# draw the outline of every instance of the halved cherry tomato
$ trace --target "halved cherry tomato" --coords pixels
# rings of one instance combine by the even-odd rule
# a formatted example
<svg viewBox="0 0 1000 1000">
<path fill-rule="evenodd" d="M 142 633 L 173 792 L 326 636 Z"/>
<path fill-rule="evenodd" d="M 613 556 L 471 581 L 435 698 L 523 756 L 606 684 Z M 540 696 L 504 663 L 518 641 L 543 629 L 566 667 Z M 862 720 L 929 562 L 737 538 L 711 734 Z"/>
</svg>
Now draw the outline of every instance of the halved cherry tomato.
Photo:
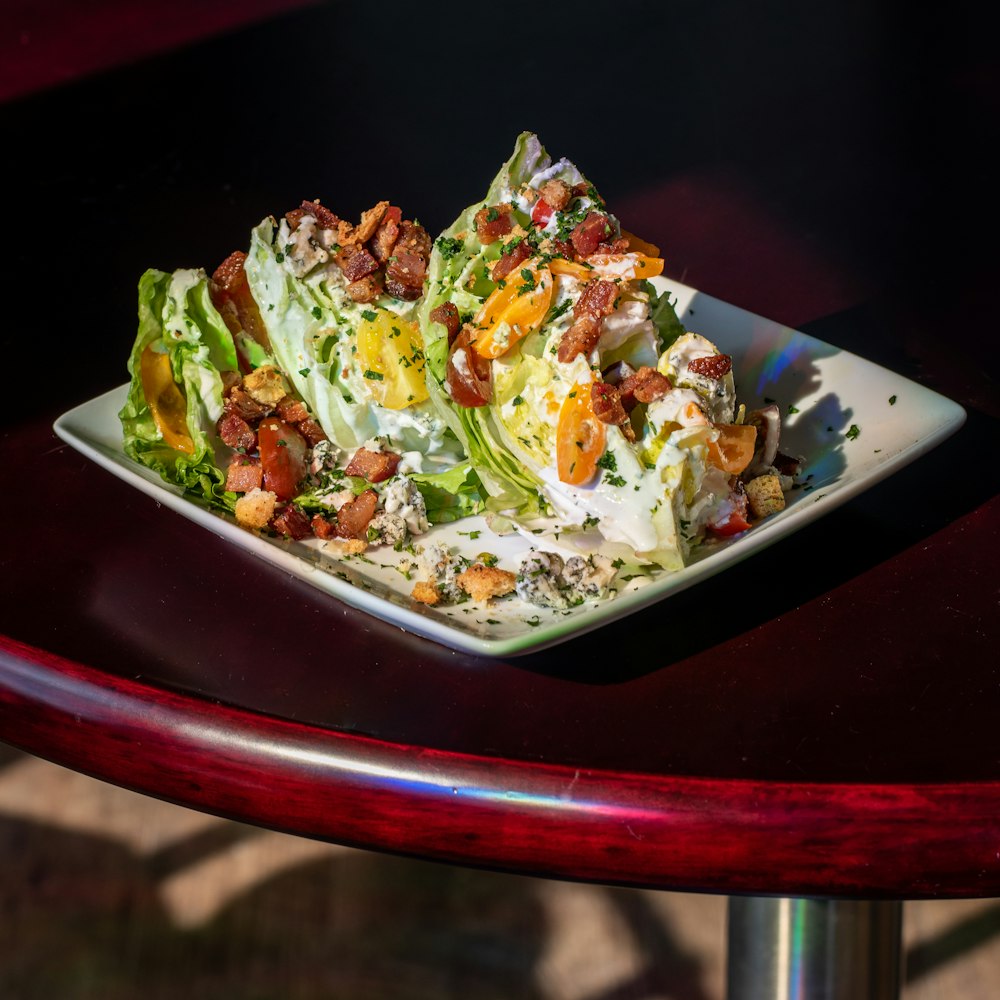
<svg viewBox="0 0 1000 1000">
<path fill-rule="evenodd" d="M 150 345 L 142 351 L 140 362 L 140 374 L 144 395 L 155 423 L 163 439 L 171 448 L 189 454 L 194 454 L 194 445 L 187 428 L 186 401 L 179 387 L 174 381 L 168 354 L 153 351 Z"/>
<path fill-rule="evenodd" d="M 476 329 L 475 349 L 481 358 L 499 358 L 542 323 L 553 299 L 554 283 L 548 270 L 527 263 L 490 295 L 479 310 L 474 322 Z M 501 323 L 508 327 L 505 337 L 498 336 Z"/>
<path fill-rule="evenodd" d="M 532 209 L 531 216 L 532 221 L 539 227 L 544 227 L 551 218 L 554 210 L 544 199 L 539 198 L 536 202 Z"/>
<path fill-rule="evenodd" d="M 756 428 L 752 425 L 717 425 L 716 427 L 719 432 L 719 440 L 708 443 L 708 461 L 729 474 L 736 475 L 744 471 L 754 456 L 756 437 Z"/>
<path fill-rule="evenodd" d="M 549 267 L 552 273 L 557 275 L 573 277 L 583 282 L 590 280 L 594 275 L 593 269 L 584 264 L 561 257 L 555 257 L 549 263 Z"/>
<path fill-rule="evenodd" d="M 477 407 L 485 405 L 490 401 L 492 388 L 491 379 L 491 366 L 489 361 L 480 357 L 471 342 L 470 328 L 466 327 L 460 331 L 451 348 L 448 360 L 446 374 L 446 382 L 449 393 L 454 402 L 464 407 Z"/>
<path fill-rule="evenodd" d="M 386 409 L 399 410 L 426 400 L 428 396 L 424 374 L 423 342 L 418 326 L 386 310 L 378 310 L 373 320 L 364 319 L 357 329 L 357 357 L 373 398 Z"/>
<path fill-rule="evenodd" d="M 597 469 L 597 462 L 605 450 L 606 438 L 606 426 L 595 416 L 591 401 L 591 383 L 577 383 L 567 396 L 561 408 L 557 428 L 557 468 L 560 481 L 573 485 L 582 485 L 593 477 Z"/>
<path fill-rule="evenodd" d="M 280 501 L 292 500 L 297 494 L 299 485 L 307 474 L 306 456 L 307 446 L 306 440 L 294 426 L 275 417 L 266 417 L 260 421 L 258 429 L 258 446 L 263 474 L 263 488 L 275 494 Z"/>
<path fill-rule="evenodd" d="M 707 527 L 713 534 L 723 537 L 733 535 L 746 530 L 751 527 L 748 517 L 748 500 L 745 492 L 733 490 L 730 494 L 724 510 L 718 517 L 708 522 Z"/>
<path fill-rule="evenodd" d="M 621 234 L 628 242 L 628 248 L 629 252 L 637 252 L 655 258 L 660 256 L 660 251 L 658 247 L 639 238 L 630 232 L 622 229 Z"/>
</svg>

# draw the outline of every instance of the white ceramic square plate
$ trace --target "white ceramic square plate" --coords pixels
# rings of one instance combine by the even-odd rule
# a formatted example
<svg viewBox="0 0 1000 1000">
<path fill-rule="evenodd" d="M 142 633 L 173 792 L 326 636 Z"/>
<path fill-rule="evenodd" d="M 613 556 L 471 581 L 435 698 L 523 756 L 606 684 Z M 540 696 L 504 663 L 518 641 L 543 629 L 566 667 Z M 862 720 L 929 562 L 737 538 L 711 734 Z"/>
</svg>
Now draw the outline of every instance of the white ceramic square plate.
<svg viewBox="0 0 1000 1000">
<path fill-rule="evenodd" d="M 893 372 L 802 333 L 757 316 L 672 281 L 654 279 L 660 290 L 669 290 L 684 326 L 709 338 L 734 359 L 738 401 L 752 408 L 774 399 L 783 411 L 782 451 L 806 457 L 805 486 L 788 494 L 786 509 L 731 540 L 705 545 L 681 572 L 620 578 L 614 598 L 589 602 L 570 610 L 542 609 L 510 596 L 486 607 L 471 602 L 441 609 L 418 605 L 409 598 L 414 582 L 405 575 L 404 554 L 375 548 L 360 556 L 336 557 L 328 544 L 314 539 L 298 542 L 260 537 L 241 528 L 223 514 L 206 509 L 123 455 L 118 413 L 127 395 L 124 385 L 61 415 L 54 428 L 62 439 L 112 473 L 181 514 L 343 602 L 407 630 L 459 650 L 487 656 L 520 655 L 565 641 L 646 607 L 720 571 L 810 523 L 924 454 L 960 428 L 967 414 L 958 404 Z M 469 518 L 455 524 L 436 526 L 417 542 L 444 541 L 471 559 L 484 550 L 497 554 L 502 568 L 514 569 L 531 546 L 572 553 L 578 549 L 524 535 L 495 536 L 481 518 Z"/>
</svg>

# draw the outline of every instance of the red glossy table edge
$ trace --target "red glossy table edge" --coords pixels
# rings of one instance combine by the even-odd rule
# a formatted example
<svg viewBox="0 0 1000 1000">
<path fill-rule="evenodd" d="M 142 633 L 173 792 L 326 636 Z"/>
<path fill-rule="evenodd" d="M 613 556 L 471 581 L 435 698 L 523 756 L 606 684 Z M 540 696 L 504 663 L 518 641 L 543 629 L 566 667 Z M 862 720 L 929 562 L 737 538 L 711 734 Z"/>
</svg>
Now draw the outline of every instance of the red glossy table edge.
<svg viewBox="0 0 1000 1000">
<path fill-rule="evenodd" d="M 0 635 L 0 738 L 21 749 L 115 784 L 209 813 L 298 835 L 422 858 L 538 876 L 667 889 L 741 894 L 880 899 L 1000 896 L 1000 783 L 867 785 L 705 779 L 590 770 L 411 747 L 258 714 L 104 673 Z"/>
</svg>

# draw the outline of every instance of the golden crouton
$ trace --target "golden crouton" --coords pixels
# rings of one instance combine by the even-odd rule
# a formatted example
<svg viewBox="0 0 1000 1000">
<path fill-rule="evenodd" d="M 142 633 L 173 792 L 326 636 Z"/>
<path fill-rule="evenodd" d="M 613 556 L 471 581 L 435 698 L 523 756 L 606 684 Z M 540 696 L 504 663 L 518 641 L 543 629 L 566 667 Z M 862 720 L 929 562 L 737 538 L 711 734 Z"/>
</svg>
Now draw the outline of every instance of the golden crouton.
<svg viewBox="0 0 1000 1000">
<path fill-rule="evenodd" d="M 477 562 L 457 576 L 456 583 L 477 602 L 484 602 L 493 597 L 502 596 L 512 592 L 516 584 L 516 574 Z"/>
<path fill-rule="evenodd" d="M 263 365 L 244 376 L 243 389 L 257 402 L 265 406 L 274 407 L 291 391 L 286 378 L 271 365 Z"/>
<path fill-rule="evenodd" d="M 428 605 L 435 605 L 440 602 L 441 596 L 435 584 L 428 582 L 419 582 L 415 584 L 411 594 L 412 600 Z"/>
<path fill-rule="evenodd" d="M 779 477 L 775 475 L 764 475 L 756 478 L 747 483 L 745 488 L 751 509 L 755 517 L 762 518 L 783 510 L 785 506 L 785 501 Z"/>
<path fill-rule="evenodd" d="M 363 539 L 332 539 L 331 543 L 334 547 L 338 555 L 358 555 L 366 551 L 368 547 L 368 543 Z"/>
<path fill-rule="evenodd" d="M 235 516 L 237 521 L 241 526 L 252 529 L 262 529 L 267 526 L 274 514 L 277 498 L 273 492 L 262 490 L 258 487 L 251 490 L 237 500 L 235 507 Z"/>
</svg>

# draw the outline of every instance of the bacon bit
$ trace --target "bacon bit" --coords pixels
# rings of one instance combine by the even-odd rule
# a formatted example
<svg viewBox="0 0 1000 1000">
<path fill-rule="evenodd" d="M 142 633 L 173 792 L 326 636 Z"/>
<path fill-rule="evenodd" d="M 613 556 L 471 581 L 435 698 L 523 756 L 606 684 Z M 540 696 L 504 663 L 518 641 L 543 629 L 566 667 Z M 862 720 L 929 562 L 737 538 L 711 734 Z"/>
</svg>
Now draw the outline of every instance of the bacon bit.
<svg viewBox="0 0 1000 1000">
<path fill-rule="evenodd" d="M 303 402 L 291 396 L 286 396 L 277 404 L 276 411 L 279 418 L 289 423 L 296 424 L 300 423 L 309 417 L 308 410 Z"/>
<path fill-rule="evenodd" d="M 357 281 L 377 271 L 379 266 L 374 257 L 364 248 L 354 250 L 339 254 L 335 258 L 349 282 Z"/>
<path fill-rule="evenodd" d="M 502 203 L 497 205 L 482 208 L 475 215 L 475 227 L 480 241 L 484 246 L 495 242 L 503 236 L 511 232 L 514 226 L 513 209 L 511 203 Z"/>
<path fill-rule="evenodd" d="M 353 538 L 362 539 L 366 536 L 368 524 L 374 514 L 378 499 L 375 491 L 368 489 L 343 505 L 337 513 L 336 536 L 340 538 Z"/>
<path fill-rule="evenodd" d="M 401 216 L 401 209 L 395 206 L 388 206 L 371 240 L 371 251 L 375 258 L 380 264 L 384 264 L 392 253 L 399 235 Z"/>
<path fill-rule="evenodd" d="M 580 257 L 586 257 L 596 252 L 599 245 L 615 233 L 607 215 L 599 212 L 591 211 L 575 228 L 570 235 L 570 240 L 576 254 Z"/>
<path fill-rule="evenodd" d="M 262 469 L 258 459 L 239 455 L 234 455 L 228 468 L 225 489 L 230 492 L 245 493 L 262 486 Z"/>
<path fill-rule="evenodd" d="M 629 420 L 629 416 L 622 404 L 619 391 L 616 387 L 604 382 L 594 382 L 591 386 L 591 405 L 595 416 L 604 423 L 620 426 L 624 424 Z"/>
<path fill-rule="evenodd" d="M 353 301 L 364 304 L 372 303 L 382 293 L 384 285 L 381 272 L 375 272 L 355 281 L 350 282 L 347 286 L 346 291 L 348 295 Z"/>
<path fill-rule="evenodd" d="M 307 213 L 301 208 L 296 208 L 285 213 L 285 218 L 288 223 L 290 229 L 293 233 L 297 229 L 302 219 Z"/>
<path fill-rule="evenodd" d="M 359 476 L 371 483 L 381 482 L 394 475 L 401 459 L 398 454 L 391 452 L 380 452 L 372 451 L 362 447 L 357 450 L 345 470 L 347 476 Z"/>
<path fill-rule="evenodd" d="M 578 318 L 585 313 L 603 317 L 614 311 L 614 306 L 619 294 L 619 288 L 614 282 L 597 278 L 588 282 L 585 286 L 574 308 L 574 316 Z"/>
<path fill-rule="evenodd" d="M 307 515 L 299 508 L 289 504 L 271 519 L 270 525 L 273 529 L 294 540 L 301 540 L 312 535 L 311 523 Z"/>
<path fill-rule="evenodd" d="M 429 317 L 430 321 L 442 324 L 447 330 L 449 348 L 459 333 L 461 326 L 459 311 L 453 302 L 445 302 L 438 306 L 430 312 Z"/>
<path fill-rule="evenodd" d="M 259 420 L 270 413 L 271 409 L 255 400 L 240 384 L 231 389 L 224 405 L 224 413 L 233 413 L 249 423 Z"/>
<path fill-rule="evenodd" d="M 317 201 L 312 201 L 304 200 L 301 204 L 300 209 L 303 214 L 310 215 L 315 218 L 318 226 L 322 229 L 339 229 L 343 221 L 334 213 Z"/>
<path fill-rule="evenodd" d="M 559 345 L 557 358 L 560 362 L 567 363 L 571 361 L 579 354 L 589 354 L 600 339 L 602 318 L 585 312 L 565 333 Z"/>
<path fill-rule="evenodd" d="M 311 519 L 310 526 L 313 534 L 318 538 L 324 540 L 328 540 L 337 537 L 336 528 L 336 522 L 332 521 L 317 513 Z"/>
<path fill-rule="evenodd" d="M 398 237 L 395 250 L 410 253 L 422 258 L 425 262 L 429 259 L 433 241 L 425 228 L 417 223 L 407 220 L 400 224 Z"/>
<path fill-rule="evenodd" d="M 411 301 L 416 300 L 422 293 L 424 279 L 433 241 L 421 225 L 405 220 L 401 225 L 392 256 L 386 268 L 386 290 L 395 297 Z"/>
<path fill-rule="evenodd" d="M 296 425 L 298 430 L 303 436 L 312 448 L 321 441 L 328 440 L 328 436 L 319 423 L 311 417 L 307 417 Z"/>
<path fill-rule="evenodd" d="M 562 211 L 569 203 L 573 196 L 573 189 L 564 181 L 557 179 L 550 179 L 543 184 L 539 190 L 539 195 L 554 211 Z"/>
<path fill-rule="evenodd" d="M 601 279 L 594 279 L 586 284 L 574 308 L 575 322 L 567 331 L 559 345 L 558 360 L 564 363 L 571 361 L 580 353 L 589 354 L 600 338 L 603 317 L 613 312 L 619 292 L 618 286 L 612 282 Z"/>
<path fill-rule="evenodd" d="M 266 350 L 270 351 L 269 336 L 255 300 L 252 295 L 244 267 L 247 255 L 240 250 L 231 254 L 216 268 L 209 283 L 209 293 L 213 304 L 219 312 L 231 333 L 235 334 L 242 330 Z"/>
<path fill-rule="evenodd" d="M 509 245 L 504 247 L 499 258 L 495 263 L 491 275 L 493 281 L 498 282 L 518 267 L 532 255 L 532 249 L 527 240 L 523 239 L 513 246 Z"/>
<path fill-rule="evenodd" d="M 601 242 L 595 251 L 596 254 L 620 254 L 626 252 L 629 246 L 629 241 L 624 238 L 619 238 L 609 243 L 607 242 Z"/>
<path fill-rule="evenodd" d="M 217 430 L 220 437 L 226 445 L 235 450 L 241 448 L 247 451 L 254 451 L 257 446 L 256 434 L 247 422 L 235 412 L 224 412 L 218 422 Z"/>
<path fill-rule="evenodd" d="M 618 387 L 622 403 L 626 410 L 630 411 L 638 403 L 649 403 L 661 398 L 667 394 L 672 387 L 669 379 L 653 368 L 647 366 L 643 366 L 633 373 L 626 376 L 620 383 Z"/>
<path fill-rule="evenodd" d="M 715 380 L 719 379 L 732 370 L 732 357 L 724 353 L 693 359 L 688 365 L 688 370 Z"/>
</svg>

